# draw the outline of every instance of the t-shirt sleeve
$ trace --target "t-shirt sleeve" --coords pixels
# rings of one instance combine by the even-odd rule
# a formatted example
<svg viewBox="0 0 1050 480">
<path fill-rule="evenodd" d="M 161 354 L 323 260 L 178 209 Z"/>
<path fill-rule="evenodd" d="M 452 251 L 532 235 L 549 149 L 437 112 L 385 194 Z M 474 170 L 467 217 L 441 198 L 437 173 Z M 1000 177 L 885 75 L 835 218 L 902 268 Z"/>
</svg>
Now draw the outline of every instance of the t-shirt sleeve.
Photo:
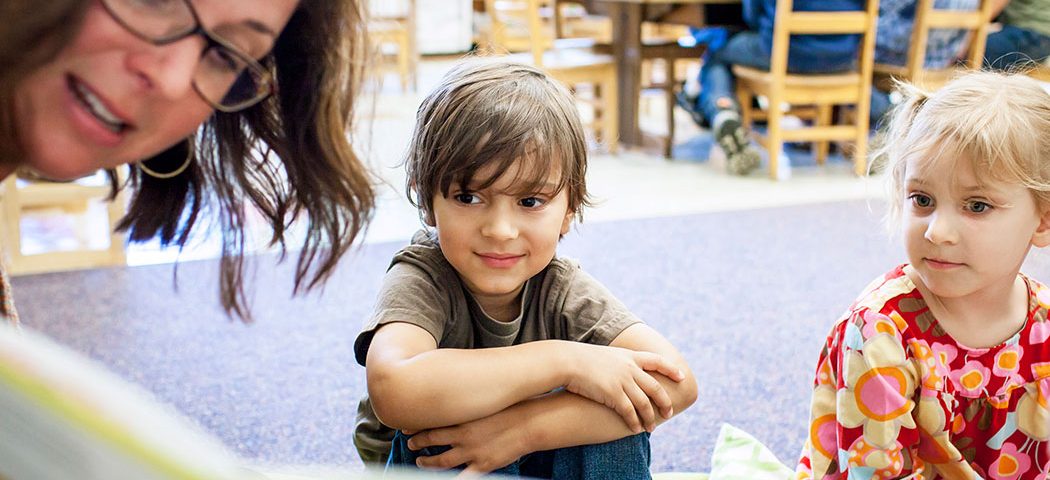
<svg viewBox="0 0 1050 480">
<path fill-rule="evenodd" d="M 920 375 L 893 320 L 888 316 L 862 309 L 837 324 L 828 337 L 818 361 L 812 395 L 809 434 L 796 469 L 796 478 L 833 479 L 878 478 L 898 478 L 914 473 L 921 464 L 921 459 L 902 460 L 902 454 L 918 443 L 918 432 L 915 420 Z"/>
<path fill-rule="evenodd" d="M 564 276 L 564 287 L 553 297 L 558 320 L 564 322 L 568 340 L 607 346 L 624 330 L 631 325 L 642 322 L 632 312 L 604 286 L 574 263 L 565 262 L 557 274 Z"/>
<path fill-rule="evenodd" d="M 376 331 L 385 324 L 399 322 L 407 323 L 421 327 L 434 337 L 435 341 L 439 344 L 444 335 L 450 304 L 449 286 L 440 280 L 438 273 L 432 274 L 413 264 L 401 262 L 393 265 L 388 271 L 384 278 L 373 314 L 356 340 L 354 346 L 355 358 L 360 365 L 364 366 L 369 346 Z"/>
</svg>

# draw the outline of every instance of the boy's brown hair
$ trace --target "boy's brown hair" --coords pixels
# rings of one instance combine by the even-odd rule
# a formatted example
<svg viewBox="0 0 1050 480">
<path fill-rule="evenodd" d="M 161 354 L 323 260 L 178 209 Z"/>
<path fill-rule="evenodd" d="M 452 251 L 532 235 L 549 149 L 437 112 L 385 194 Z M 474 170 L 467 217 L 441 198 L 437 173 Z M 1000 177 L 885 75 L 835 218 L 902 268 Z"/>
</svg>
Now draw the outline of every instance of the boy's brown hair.
<svg viewBox="0 0 1050 480">
<path fill-rule="evenodd" d="M 528 160 L 528 167 L 518 168 L 514 184 L 520 186 L 519 194 L 537 193 L 556 164 L 562 172 L 557 191 L 567 188 L 569 209 L 582 221 L 582 207 L 590 205 L 585 182 L 587 155 L 583 127 L 572 96 L 566 88 L 536 67 L 496 58 L 474 58 L 456 64 L 418 108 L 416 124 L 406 161 L 408 200 L 417 207 L 424 222 L 432 225 L 433 199 L 436 194 L 448 196 L 454 184 L 464 191 L 473 181 L 475 188 L 486 188 L 494 183 L 520 159 Z M 475 178 L 479 169 L 494 165 L 488 178 Z"/>
</svg>

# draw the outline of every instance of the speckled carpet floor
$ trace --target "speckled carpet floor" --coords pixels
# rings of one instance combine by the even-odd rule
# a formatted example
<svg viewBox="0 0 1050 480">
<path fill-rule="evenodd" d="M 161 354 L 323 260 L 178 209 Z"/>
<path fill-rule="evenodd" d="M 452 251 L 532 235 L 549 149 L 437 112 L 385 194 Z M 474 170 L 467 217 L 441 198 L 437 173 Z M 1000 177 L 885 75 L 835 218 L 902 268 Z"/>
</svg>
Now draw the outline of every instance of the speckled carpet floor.
<svg viewBox="0 0 1050 480">
<path fill-rule="evenodd" d="M 682 349 L 700 382 L 699 402 L 653 434 L 653 471 L 705 471 L 720 423 L 731 422 L 770 446 L 783 462 L 792 464 L 804 438 L 814 362 L 828 329 L 863 286 L 905 258 L 902 248 L 882 228 L 880 202 L 839 202 L 795 207 L 585 224 L 564 239 L 560 254 L 576 258 L 638 314 Z M 360 465 L 351 442 L 356 401 L 365 390 L 363 369 L 354 363 L 351 343 L 368 313 L 389 258 L 403 243 L 369 244 L 347 258 L 322 295 L 291 299 L 291 265 L 275 266 L 272 255 L 255 258 L 255 323 L 247 326 L 226 319 L 217 304 L 216 261 L 186 262 L 178 267 L 178 288 L 173 290 L 171 266 L 153 266 L 31 276 L 14 279 L 16 298 L 24 323 L 103 362 L 123 376 L 142 385 L 199 422 L 246 458 L 268 464 Z M 1041 251 L 1031 255 L 1025 270 L 1037 278 L 1050 279 L 1050 263 Z"/>
</svg>

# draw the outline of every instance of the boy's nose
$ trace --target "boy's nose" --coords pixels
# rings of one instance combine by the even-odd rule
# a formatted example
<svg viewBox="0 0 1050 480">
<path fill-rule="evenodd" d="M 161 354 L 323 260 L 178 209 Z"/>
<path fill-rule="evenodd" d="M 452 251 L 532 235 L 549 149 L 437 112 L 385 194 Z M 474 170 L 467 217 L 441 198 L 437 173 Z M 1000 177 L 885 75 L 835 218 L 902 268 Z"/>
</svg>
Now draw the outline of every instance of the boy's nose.
<svg viewBox="0 0 1050 480">
<path fill-rule="evenodd" d="M 482 228 L 482 235 L 495 240 L 508 240 L 516 238 L 518 234 L 518 229 L 513 220 L 507 215 L 496 212 L 487 218 Z"/>
<path fill-rule="evenodd" d="M 953 216 L 949 214 L 935 212 L 929 218 L 924 237 L 933 244 L 955 244 L 958 240 L 958 232 L 955 225 L 955 220 Z"/>
</svg>

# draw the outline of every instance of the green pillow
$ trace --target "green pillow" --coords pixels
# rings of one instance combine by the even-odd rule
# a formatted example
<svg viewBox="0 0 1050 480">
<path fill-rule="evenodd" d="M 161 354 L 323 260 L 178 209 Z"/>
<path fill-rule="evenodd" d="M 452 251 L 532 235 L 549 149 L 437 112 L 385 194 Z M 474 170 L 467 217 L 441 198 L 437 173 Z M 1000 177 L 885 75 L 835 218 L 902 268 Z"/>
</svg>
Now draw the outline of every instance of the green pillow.
<svg viewBox="0 0 1050 480">
<path fill-rule="evenodd" d="M 712 456 L 712 469 L 709 480 L 787 480 L 794 476 L 793 470 L 782 464 L 768 448 L 749 434 L 728 424 L 723 424 L 720 431 Z"/>
</svg>

